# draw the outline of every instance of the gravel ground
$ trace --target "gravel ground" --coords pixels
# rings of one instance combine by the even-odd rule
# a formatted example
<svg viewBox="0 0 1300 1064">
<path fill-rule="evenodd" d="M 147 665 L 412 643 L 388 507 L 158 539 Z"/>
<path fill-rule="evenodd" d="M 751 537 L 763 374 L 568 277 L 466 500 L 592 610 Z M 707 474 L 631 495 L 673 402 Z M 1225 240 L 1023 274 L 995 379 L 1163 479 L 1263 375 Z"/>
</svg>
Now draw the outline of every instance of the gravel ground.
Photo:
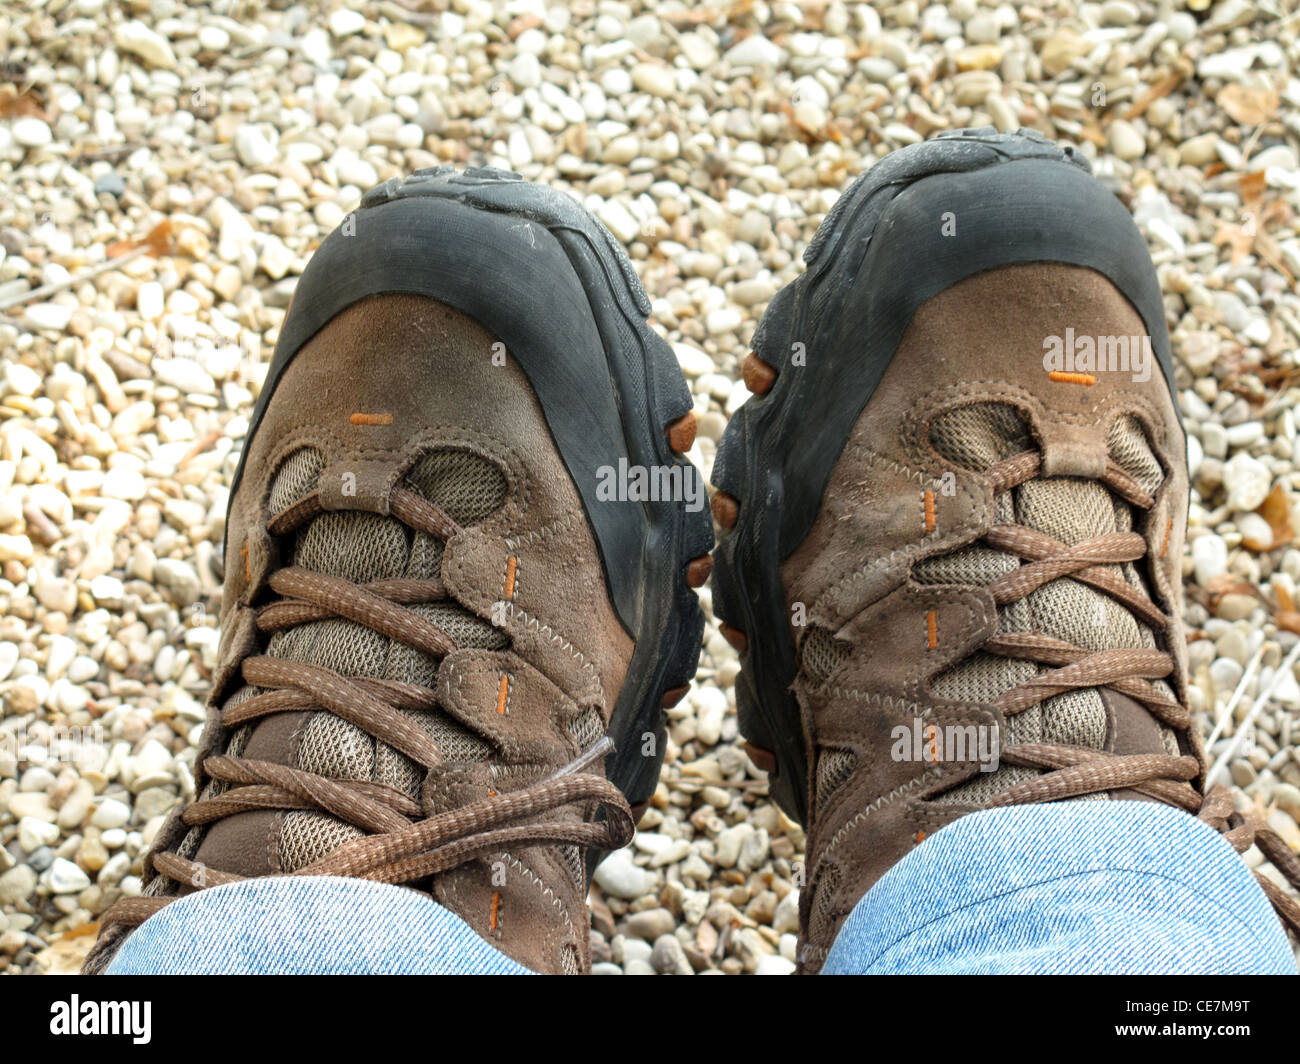
<svg viewBox="0 0 1300 1064">
<path fill-rule="evenodd" d="M 799 273 L 801 252 L 847 182 L 892 149 L 962 125 L 1029 126 L 1078 146 L 1139 219 L 1158 267 L 1173 335 L 1195 484 L 1186 559 L 1194 709 L 1239 796 L 1300 851 L 1300 686 L 1287 656 L 1300 633 L 1297 427 L 1300 243 L 1298 18 L 1279 3 L 1198 0 L 999 6 L 968 0 L 931 4 L 591 2 L 546 6 L 545 0 L 324 4 L 156 0 L 0 0 L 0 306 L 39 285 L 53 290 L 0 312 L 0 971 L 67 971 L 78 963 L 106 906 L 140 890 L 141 857 L 173 803 L 193 797 L 193 751 L 217 644 L 216 612 L 226 491 L 293 284 L 312 251 L 374 182 L 440 162 L 501 166 L 570 191 L 626 244 L 694 391 L 700 434 L 690 457 L 708 473 L 725 420 L 747 396 L 738 367 L 766 301 Z M 785 973 L 792 968 L 804 837 L 767 799 L 765 783 L 738 747 L 733 688 L 738 662 L 711 619 L 695 689 L 672 711 L 666 772 L 634 845 L 600 868 L 592 894 L 596 971 Z"/>
</svg>

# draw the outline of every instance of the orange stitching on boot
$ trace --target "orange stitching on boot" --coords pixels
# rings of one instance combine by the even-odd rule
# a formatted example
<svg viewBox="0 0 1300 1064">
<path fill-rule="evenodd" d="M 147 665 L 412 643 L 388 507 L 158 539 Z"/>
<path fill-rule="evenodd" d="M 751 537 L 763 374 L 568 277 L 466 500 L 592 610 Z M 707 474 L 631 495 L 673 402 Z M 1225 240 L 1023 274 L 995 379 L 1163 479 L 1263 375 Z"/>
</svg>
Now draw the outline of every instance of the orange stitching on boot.
<svg viewBox="0 0 1300 1064">
<path fill-rule="evenodd" d="M 917 831 L 915 837 L 915 842 L 918 844 L 922 843 L 926 837 L 926 832 L 922 831 Z"/>
<path fill-rule="evenodd" d="M 517 557 L 512 555 L 507 558 L 505 584 L 503 594 L 503 598 L 508 601 L 513 600 L 515 589 L 517 566 Z"/>
<path fill-rule="evenodd" d="M 389 413 L 368 414 L 364 413 L 352 413 L 349 419 L 351 424 L 359 426 L 385 426 L 393 424 L 393 415 Z"/>
<path fill-rule="evenodd" d="M 498 715 L 507 715 L 508 701 L 510 689 L 510 679 L 509 674 L 502 674 L 500 681 L 496 708 Z"/>
<path fill-rule="evenodd" d="M 936 526 L 935 505 L 934 491 L 928 490 L 924 492 L 924 517 L 925 531 L 929 533 L 934 531 Z"/>
<path fill-rule="evenodd" d="M 501 894 L 495 891 L 492 896 L 491 903 L 489 929 L 493 932 L 497 932 L 499 925 L 499 914 Z"/>
<path fill-rule="evenodd" d="M 1170 535 L 1173 523 L 1173 518 L 1171 515 L 1167 520 L 1162 546 L 1158 556 L 1162 559 L 1165 557 L 1169 545 Z"/>
<path fill-rule="evenodd" d="M 249 549 L 249 543 L 246 541 L 241 548 L 240 554 L 243 559 L 245 568 L 246 578 L 251 583 L 251 565 Z"/>
<path fill-rule="evenodd" d="M 1098 379 L 1093 374 L 1058 371 L 1050 371 L 1049 376 L 1050 380 L 1057 382 L 1070 383 L 1088 386 L 1094 385 Z"/>
<path fill-rule="evenodd" d="M 929 649 L 936 649 L 938 645 L 938 638 L 937 615 L 936 611 L 930 609 L 926 616 L 928 643 Z"/>
</svg>

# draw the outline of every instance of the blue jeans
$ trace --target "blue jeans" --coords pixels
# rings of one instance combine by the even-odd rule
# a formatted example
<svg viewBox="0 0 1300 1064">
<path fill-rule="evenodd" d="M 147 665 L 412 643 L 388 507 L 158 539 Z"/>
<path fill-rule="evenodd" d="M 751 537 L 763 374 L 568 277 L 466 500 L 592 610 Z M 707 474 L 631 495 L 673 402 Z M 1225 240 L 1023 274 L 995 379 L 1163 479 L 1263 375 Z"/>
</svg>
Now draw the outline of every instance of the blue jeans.
<svg viewBox="0 0 1300 1064">
<path fill-rule="evenodd" d="M 1253 877 L 1225 840 L 1206 825 L 1171 807 L 1142 802 L 1098 801 L 1012 807 L 967 815 L 932 836 L 884 875 L 849 915 L 823 968 L 826 974 L 1001 973 L 1296 973 L 1296 963 L 1280 923 Z M 527 974 L 525 969 L 486 943 L 458 917 L 423 895 L 396 886 L 328 877 L 272 877 L 210 888 L 168 905 L 131 935 L 109 968 L 110 974 L 247 973 Z"/>
</svg>

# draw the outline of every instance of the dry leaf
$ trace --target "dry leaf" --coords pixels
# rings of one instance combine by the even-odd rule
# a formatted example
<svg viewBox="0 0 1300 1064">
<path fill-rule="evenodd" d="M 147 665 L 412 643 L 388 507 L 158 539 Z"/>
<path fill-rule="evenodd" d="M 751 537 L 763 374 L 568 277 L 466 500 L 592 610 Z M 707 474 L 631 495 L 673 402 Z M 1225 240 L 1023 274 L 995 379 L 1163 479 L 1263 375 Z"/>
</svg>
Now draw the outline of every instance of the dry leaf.
<svg viewBox="0 0 1300 1064">
<path fill-rule="evenodd" d="M 1252 583 L 1232 573 L 1223 573 L 1210 580 L 1203 590 L 1208 608 L 1213 612 L 1223 597 L 1230 594 L 1239 594 L 1251 596 L 1257 596 L 1257 590 Z"/>
<path fill-rule="evenodd" d="M 539 27 L 543 24 L 542 18 L 534 12 L 530 12 L 518 16 L 510 23 L 507 29 L 507 34 L 510 40 L 514 41 L 525 31 Z"/>
<path fill-rule="evenodd" d="M 105 253 L 107 258 L 112 259 L 141 248 L 147 248 L 150 254 L 156 257 L 160 257 L 170 252 L 172 237 L 172 224 L 170 220 L 164 220 L 149 231 L 144 238 L 137 240 L 130 239 L 116 242 L 108 246 Z"/>
<path fill-rule="evenodd" d="M 1253 126 L 1261 124 L 1272 118 L 1278 109 L 1280 97 L 1276 89 L 1271 87 L 1250 89 L 1236 82 L 1222 88 L 1216 99 L 1217 105 L 1239 125 Z"/>
<path fill-rule="evenodd" d="M 1241 226 L 1222 226 L 1217 230 L 1212 239 L 1213 244 L 1221 247 L 1226 246 L 1231 249 L 1231 262 L 1235 265 L 1251 254 L 1254 242 L 1254 236 L 1247 232 L 1246 228 Z"/>
<path fill-rule="evenodd" d="M 1271 548 L 1277 548 L 1291 541 L 1295 534 L 1290 515 L 1291 505 L 1289 494 L 1285 489 L 1283 483 L 1280 481 L 1274 486 L 1256 512 L 1266 520 L 1274 534 Z"/>
<path fill-rule="evenodd" d="M 151 254 L 157 257 L 167 254 L 170 249 L 172 240 L 172 224 L 170 220 L 166 219 L 150 230 L 141 243 L 141 246 L 147 246 Z"/>
<path fill-rule="evenodd" d="M 8 119 L 24 117 L 35 117 L 48 122 L 49 117 L 36 97 L 30 89 L 21 92 L 12 84 L 2 84 L 0 88 L 0 118 Z"/>
<path fill-rule="evenodd" d="M 1151 104 L 1177 90 L 1193 71 L 1192 63 L 1181 57 L 1174 65 L 1172 72 L 1148 88 L 1135 102 L 1124 116 L 1129 121 L 1144 114 Z"/>
<path fill-rule="evenodd" d="M 1258 201 L 1262 196 L 1266 186 L 1266 173 L 1262 170 L 1247 172 L 1240 179 L 1240 188 L 1243 200 L 1248 205 Z"/>
<path fill-rule="evenodd" d="M 1300 635 L 1300 613 L 1292 611 L 1280 611 L 1273 617 L 1278 628 Z"/>
</svg>

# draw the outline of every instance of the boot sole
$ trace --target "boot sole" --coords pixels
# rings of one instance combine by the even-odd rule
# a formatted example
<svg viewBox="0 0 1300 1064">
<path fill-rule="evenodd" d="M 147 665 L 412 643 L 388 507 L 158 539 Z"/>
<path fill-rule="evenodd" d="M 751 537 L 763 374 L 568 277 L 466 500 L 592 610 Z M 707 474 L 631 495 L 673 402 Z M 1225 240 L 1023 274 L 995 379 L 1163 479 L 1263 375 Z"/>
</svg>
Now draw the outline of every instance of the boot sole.
<svg viewBox="0 0 1300 1064">
<path fill-rule="evenodd" d="M 1107 276 L 1142 316 L 1171 392 L 1174 376 L 1161 297 L 1145 242 L 1124 206 L 1091 176 L 1087 160 L 1031 131 L 1003 135 L 987 127 L 952 131 L 888 156 L 856 181 L 834 205 L 805 254 L 806 272 L 775 295 L 757 329 L 743 375 L 753 395 L 731 419 L 718 448 L 712 475 L 714 516 L 720 530 L 713 574 L 714 608 L 724 635 L 740 652 L 742 671 L 735 684 L 739 725 L 755 764 L 769 772 L 771 796 L 789 815 L 804 824 L 809 806 L 807 748 L 799 707 L 791 691 L 796 663 L 780 567 L 806 538 L 816 519 L 832 469 L 886 369 L 914 312 L 929 298 L 975 273 L 1021 262 L 1054 262 L 1089 267 Z M 952 235 L 940 240 L 945 223 L 956 227 Z"/>
<path fill-rule="evenodd" d="M 410 293 L 432 297 L 463 312 L 505 343 L 531 382 L 558 451 L 581 497 L 599 551 L 610 599 L 636 647 L 608 729 L 618 748 L 606 762 L 607 775 L 637 808 L 652 797 L 664 754 L 664 708 L 684 696 L 696 672 L 704 621 L 695 591 L 708 577 L 713 536 L 707 509 L 689 510 L 682 499 L 616 503 L 597 499 L 598 468 L 621 463 L 666 470 L 704 500 L 704 481 L 683 454 L 695 439 L 690 391 L 669 345 L 646 325 L 650 303 L 623 249 L 606 229 L 570 197 L 500 169 L 439 166 L 389 180 L 365 193 L 354 217 L 322 242 L 299 281 L 248 431 L 250 440 L 286 366 L 311 337 L 346 307 L 375 294 Z M 645 733 L 656 735 L 653 754 L 643 754 Z M 232 499 L 242 473 L 242 460 L 231 489 Z M 591 854 L 589 872 L 604 854 Z"/>
</svg>

